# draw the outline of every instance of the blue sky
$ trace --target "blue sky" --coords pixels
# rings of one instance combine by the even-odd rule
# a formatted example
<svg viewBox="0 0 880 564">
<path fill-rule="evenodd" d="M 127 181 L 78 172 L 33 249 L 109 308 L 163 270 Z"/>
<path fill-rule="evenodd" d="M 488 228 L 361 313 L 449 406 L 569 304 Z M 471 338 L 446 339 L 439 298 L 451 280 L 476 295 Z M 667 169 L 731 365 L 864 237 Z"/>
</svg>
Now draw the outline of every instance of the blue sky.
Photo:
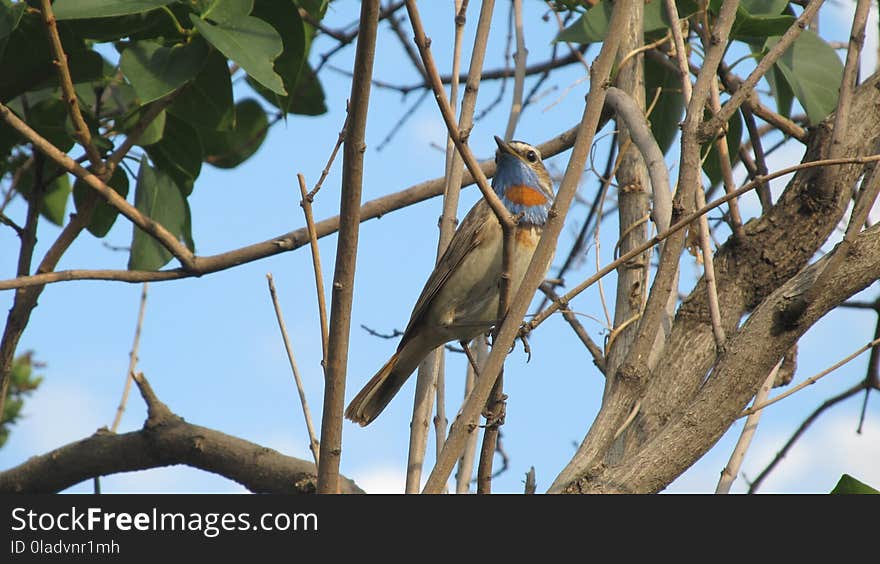
<svg viewBox="0 0 880 564">
<path fill-rule="evenodd" d="M 309 460 L 306 429 L 267 290 L 265 273 L 273 273 L 314 418 L 319 425 L 322 395 L 318 320 L 310 254 L 303 249 L 197 279 L 150 284 L 138 364 L 162 400 L 185 419 Z M 111 422 L 121 395 L 142 287 L 123 283 L 75 282 L 51 285 L 42 295 L 18 351 L 34 350 L 46 381 L 27 403 L 24 417 L 0 453 L 0 470 L 84 436 Z M 321 75 L 329 112 L 321 117 L 294 117 L 274 127 L 259 152 L 238 169 L 227 171 L 205 166 L 190 200 L 197 251 L 209 255 L 264 240 L 304 225 L 295 174 L 303 173 L 311 187 L 318 179 L 342 126 L 350 79 L 328 68 Z M 539 490 L 545 489 L 574 452 L 598 409 L 603 383 L 589 356 L 565 322 L 555 315 L 531 337 L 532 359 L 527 364 L 520 348 L 508 357 L 505 375 L 509 415 L 501 433 L 511 468 L 494 481 L 495 491 L 520 492 L 525 471 L 535 465 Z M 434 261 L 441 200 L 436 198 L 361 225 L 346 398 L 350 399 L 395 349 L 396 342 L 367 335 L 361 323 L 382 332 L 402 329 Z M 765 484 L 764 492 L 828 492 L 844 471 L 876 486 L 880 483 L 880 406 L 872 397 L 863 434 L 856 435 L 861 395 L 823 415 Z M 373 88 L 368 126 L 363 197 L 366 201 L 442 175 L 445 129 L 430 96 L 381 151 L 377 148 L 418 96 Z M 370 491 L 402 491 L 414 384 L 409 383 L 382 416 L 365 430 L 347 422 L 344 428 L 342 472 Z M 866 354 L 817 383 L 765 411 L 742 471 L 755 477 L 811 410 L 864 376 Z M 515 138 L 542 143 L 578 121 L 587 87 L 583 67 L 571 65 L 543 85 L 540 100 L 524 111 Z M 872 339 L 874 314 L 846 310 L 830 314 L 801 340 L 796 383 L 816 373 Z M 106 492 L 241 492 L 240 485 L 202 471 L 176 467 L 105 477 L 101 483 Z M 741 420 L 693 467 L 667 489 L 673 492 L 711 492 L 742 428 Z M 387 25 L 382 23 L 374 76 L 389 83 L 412 84 L 419 79 Z M 424 2 L 423 16 L 440 69 L 449 69 L 453 27 L 450 2 Z M 110 250 L 85 234 L 63 258 L 59 268 L 125 268 L 127 254 Z M 529 62 L 546 61 L 557 24 L 543 21 L 544 3 L 525 1 Z M 488 158 L 494 149 L 493 135 L 503 135 L 512 87 L 509 83 L 500 104 L 475 126 L 469 141 L 478 158 Z M 485 68 L 503 66 L 508 2 L 498 2 Z M 337 214 L 341 160 L 336 161 L 314 205 L 317 219 Z M 461 398 L 465 363 L 461 354 L 447 355 L 447 413 L 451 419 Z M 836 41 L 848 37 L 850 4 L 823 7 L 822 35 Z M 19 242 L 11 229 L 0 229 L 0 276 L 13 277 Z M 339 0 L 331 5 L 325 24 L 338 28 L 356 19 L 358 2 Z M 595 286 L 576 299 L 572 307 L 586 316 L 604 317 Z M 139 429 L 145 418 L 144 402 L 132 394 L 120 430 Z M 866 77 L 876 65 L 877 21 L 873 11 L 863 69 Z M 610 262 L 617 225 L 603 223 L 599 263 Z M 320 240 L 326 284 L 332 280 L 335 235 Z M 573 285 L 596 270 L 595 248 L 591 248 L 583 264 L 565 278 Z M 129 245 L 132 226 L 120 219 L 105 240 L 112 245 Z M 682 288 L 689 291 L 700 269 L 687 257 L 682 262 Z M 477 112 L 497 98 L 500 82 L 483 83 Z M 42 221 L 37 256 L 45 252 L 59 229 Z M 781 150 L 772 164 L 799 162 L 803 149 L 795 145 Z M 560 256 L 565 254 L 580 224 L 570 221 L 560 239 Z M 580 195 L 591 201 L 599 183 L 589 171 L 584 176 Z M 328 63 L 351 70 L 355 50 L 349 47 Z M 469 13 L 464 52 L 468 57 L 477 15 L 475 4 Z M 599 343 L 606 330 L 588 317 L 581 320 Z M 473 187 L 463 193 L 459 217 L 478 199 Z M 333 44 L 320 38 L 313 46 L 313 62 Z M 551 170 L 564 171 L 567 153 L 547 161 Z M 13 218 L 24 214 L 21 200 L 7 210 Z M 13 293 L 0 293 L 0 306 L 9 309 Z M 613 296 L 614 276 L 604 281 L 606 295 Z M 675 147 L 666 159 L 675 177 Z M 80 484 L 69 491 L 91 492 L 91 484 Z M 433 461 L 433 435 L 428 446 L 428 465 Z M 583 205 L 572 210 L 577 218 L 585 214 Z M 604 160 L 601 149 L 596 152 L 597 169 Z M 247 96 L 248 86 L 239 83 L 237 92 Z M 600 145 L 608 144 L 608 128 L 600 138 Z M 740 477 L 732 491 L 745 490 Z"/>
</svg>

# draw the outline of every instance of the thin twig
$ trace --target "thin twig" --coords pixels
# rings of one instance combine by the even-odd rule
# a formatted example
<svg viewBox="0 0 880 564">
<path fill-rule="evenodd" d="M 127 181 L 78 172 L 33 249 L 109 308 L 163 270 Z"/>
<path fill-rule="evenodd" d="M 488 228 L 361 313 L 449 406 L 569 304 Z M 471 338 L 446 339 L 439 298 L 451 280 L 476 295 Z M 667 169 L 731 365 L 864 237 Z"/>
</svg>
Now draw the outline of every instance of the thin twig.
<svg viewBox="0 0 880 564">
<path fill-rule="evenodd" d="M 699 220 L 698 227 L 701 252 L 712 328 L 718 350 L 725 344 L 726 337 L 721 321 L 721 316 L 717 288 L 715 281 L 714 261 L 710 238 L 710 231 L 707 219 L 704 214 Z M 665 0 L 666 11 L 671 21 L 677 23 L 671 27 L 675 46 L 675 58 L 677 62 L 685 105 L 689 105 L 692 94 L 687 53 L 679 25 L 679 17 L 674 0 Z M 730 189 L 726 192 L 734 191 L 725 135 L 720 135 L 717 146 L 719 155 L 723 154 L 721 167 L 725 172 L 725 187 Z M 695 205 L 699 209 L 706 205 L 705 193 L 700 185 L 695 191 Z M 718 97 L 717 84 L 712 80 L 710 98 L 714 106 Z M 736 233 L 738 225 L 741 239 L 742 222 L 734 220 L 731 225 Z M 708 38 L 703 38 L 704 47 L 708 48 Z M 713 107 L 713 111 L 718 111 L 717 107 Z M 731 216 L 733 216 L 733 207 L 731 207 Z M 708 27 L 704 33 L 709 33 Z M 731 205 L 735 200 L 731 200 Z"/>
<path fill-rule="evenodd" d="M 308 195 L 308 200 L 312 202 L 329 174 L 330 169 L 345 138 L 348 126 L 350 115 L 348 105 L 346 111 L 346 117 L 343 126 L 338 135 L 336 143 L 318 180 L 313 188 Z"/>
<path fill-rule="evenodd" d="M 304 214 L 308 231 L 314 272 L 322 345 L 322 359 L 321 364 L 325 371 L 325 378 L 328 349 L 328 328 L 326 303 L 322 269 L 320 255 L 312 210 L 312 195 L 306 192 L 305 180 L 303 174 L 297 174 L 302 199 L 300 203 Z"/>
<path fill-rule="evenodd" d="M 736 478 L 759 422 L 762 411 L 758 410 L 747 418 L 741 434 L 727 464 L 721 473 L 715 494 L 727 494 Z M 753 404 L 759 406 L 768 396 L 775 383 L 779 369 L 783 362 L 781 358 L 768 375 L 756 394 Z"/>
<path fill-rule="evenodd" d="M 147 297 L 148 283 L 145 282 L 142 287 L 140 302 L 132 347 L 129 356 L 129 364 L 125 379 L 123 392 L 112 424 L 110 428 L 111 432 L 117 432 L 120 423 L 125 409 L 137 363 L 139 358 L 138 355 L 140 338 L 144 317 Z"/>
<path fill-rule="evenodd" d="M 458 462 L 458 469 L 456 473 L 456 493 L 462 494 L 469 493 L 478 439 L 478 433 L 470 432 L 465 448 Z M 479 374 L 478 367 L 483 365 L 488 355 L 488 344 L 485 337 L 481 336 L 474 340 L 474 352 L 476 357 L 474 362 L 468 362 L 465 384 L 464 397 L 465 401 L 471 393 Z M 475 432 L 479 422 L 479 415 L 476 415 L 469 423 Z M 473 350 L 466 348 L 465 352 Z M 470 351 L 468 355 L 470 360 Z"/>
<path fill-rule="evenodd" d="M 105 167 L 100 154 L 93 142 L 90 130 L 84 119 L 80 110 L 77 96 L 74 87 L 66 53 L 64 51 L 59 34 L 57 25 L 50 0 L 41 0 L 41 11 L 44 23 L 48 32 L 49 40 L 54 59 L 54 63 L 58 72 L 63 98 L 67 106 L 74 128 L 74 134 L 85 150 L 92 165 L 99 175 L 103 175 Z"/>
<path fill-rule="evenodd" d="M 748 493 L 755 493 L 766 478 L 772 471 L 782 460 L 795 443 L 818 417 L 828 409 L 862 391 L 865 387 L 865 382 L 863 381 L 841 393 L 825 401 L 805 419 L 795 432 L 775 456 L 765 469 L 761 472 L 749 486 Z"/>
<path fill-rule="evenodd" d="M 874 347 L 871 351 L 868 361 L 868 364 L 864 380 L 865 388 L 865 396 L 863 401 L 859 419 L 859 423 L 856 432 L 861 435 L 866 416 L 868 400 L 871 390 L 880 390 L 880 349 Z M 875 325 L 874 338 L 880 338 L 880 316 L 879 314 Z M 880 306 L 880 300 L 877 305 Z"/>
<path fill-rule="evenodd" d="M 698 223 L 700 252 L 702 258 L 707 294 L 707 300 L 709 308 L 711 324 L 717 351 L 721 351 L 726 341 L 726 336 L 722 323 L 714 265 L 714 256 L 711 244 L 710 231 L 706 215 L 701 215 Z M 695 193 L 695 202 L 698 210 L 706 206 L 705 193 L 699 186 Z M 736 199 L 731 199 L 729 203 L 734 203 Z"/>
<path fill-rule="evenodd" d="M 130 129 L 126 133 L 125 139 L 115 151 L 108 156 L 106 163 L 107 169 L 111 175 L 115 168 L 130 151 L 134 145 L 145 131 L 155 120 L 177 97 L 182 89 L 177 89 L 162 98 L 151 103 L 141 115 L 137 123 Z"/>
<path fill-rule="evenodd" d="M 751 177 L 766 175 L 768 171 L 766 160 L 766 156 L 764 151 L 760 133 L 754 118 L 754 114 L 748 106 L 744 105 L 742 109 L 742 114 L 745 122 L 754 156 L 755 162 L 755 169 Z M 762 212 L 765 213 L 773 206 L 771 190 L 768 184 L 763 184 L 758 187 L 757 194 L 762 207 Z M 741 145 L 741 155 L 746 154 L 747 148 Z"/>
<path fill-rule="evenodd" d="M 743 411 L 740 417 L 750 415 L 789 396 L 814 383 L 857 357 L 866 351 L 880 344 L 880 337 L 873 340 L 838 362 L 813 376 L 807 379 L 796 386 L 762 403 L 753 406 Z"/>
<path fill-rule="evenodd" d="M 604 171 L 601 179 L 601 187 L 597 192 L 578 234 L 567 255 L 565 260 L 556 273 L 556 278 L 562 280 L 565 274 L 574 263 L 576 258 L 583 252 L 587 235 L 591 230 L 592 220 L 601 215 L 600 209 L 612 181 L 615 171 L 614 166 L 616 161 L 617 133 L 616 130 L 609 150 Z M 545 296 L 537 310 L 543 310 L 549 299 Z"/>
<path fill-rule="evenodd" d="M 528 53 L 525 43 L 522 12 L 522 0 L 513 0 L 512 8 L 514 14 L 516 45 L 516 50 L 513 56 L 515 65 L 513 95 L 504 139 L 508 141 L 512 139 L 523 107 L 523 97 L 525 76 Z"/>
<path fill-rule="evenodd" d="M 850 110 L 852 103 L 853 93 L 857 84 L 860 65 L 860 57 L 865 37 L 865 29 L 871 4 L 871 0 L 858 0 L 855 11 L 850 34 L 849 46 L 840 86 L 832 133 L 830 150 L 828 156 L 833 158 L 843 156 L 845 149 L 844 141 L 850 128 L 851 122 Z M 832 194 L 833 188 L 826 186 L 820 186 L 819 189 L 822 194 L 827 195 Z"/>
<path fill-rule="evenodd" d="M 595 365 L 604 376 L 605 374 L 605 359 L 602 351 L 598 345 L 593 341 L 584 327 L 578 320 L 574 313 L 564 304 L 559 303 L 561 298 L 548 284 L 542 284 L 539 288 L 544 293 L 548 300 L 558 304 L 563 317 L 569 324 L 591 355 Z"/>
<path fill-rule="evenodd" d="M 270 294 L 278 323 L 299 396 L 306 425 L 309 437 L 309 447 L 313 455 L 315 465 L 319 466 L 320 449 L 320 445 L 317 439 L 312 420 L 303 384 L 295 359 L 292 347 L 283 317 L 273 277 L 271 273 L 266 274 Z"/>
<path fill-rule="evenodd" d="M 467 136 L 469 132 L 461 131 L 457 125 L 453 111 L 445 94 L 433 56 L 430 50 L 430 41 L 426 36 L 419 12 L 414 0 L 407 0 L 406 4 L 415 36 L 416 43 L 420 52 L 434 92 L 435 98 L 448 131 L 454 142 L 466 166 L 473 176 L 484 198 L 502 226 L 512 227 L 514 223 L 511 215 L 489 184 L 467 143 Z"/>
</svg>

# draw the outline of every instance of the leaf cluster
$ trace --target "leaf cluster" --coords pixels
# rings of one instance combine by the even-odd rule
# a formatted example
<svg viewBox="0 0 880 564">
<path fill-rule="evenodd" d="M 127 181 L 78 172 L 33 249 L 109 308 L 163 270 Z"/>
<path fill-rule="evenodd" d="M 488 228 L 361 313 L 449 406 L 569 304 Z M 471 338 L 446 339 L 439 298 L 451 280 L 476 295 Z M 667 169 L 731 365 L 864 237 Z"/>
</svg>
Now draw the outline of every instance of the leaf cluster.
<svg viewBox="0 0 880 564">
<path fill-rule="evenodd" d="M 160 222 L 194 251 L 189 200 L 204 163 L 230 169 L 243 163 L 259 149 L 271 125 L 289 114 L 316 115 L 326 112 L 323 90 L 307 59 L 315 29 L 308 21 L 321 21 L 328 0 L 56 0 L 52 6 L 79 105 L 94 143 L 104 159 L 130 137 L 136 149 L 126 167 L 118 167 L 106 182 L 126 199 L 133 181 L 135 207 L 152 219 Z M 62 98 L 58 74 L 38 2 L 0 2 L 0 101 L 63 152 L 71 151 L 75 143 L 74 128 Z M 15 192 L 29 200 L 36 195 L 42 215 L 57 226 L 64 223 L 70 200 L 78 211 L 92 199 L 90 188 L 81 180 L 71 184 L 68 174 L 36 158 L 23 137 L 5 123 L 0 123 L 0 176 L 10 174 Z M 139 228 L 133 228 L 129 269 L 158 270 L 172 258 L 166 249 Z M 117 219 L 118 211 L 100 200 L 93 210 L 87 230 L 96 237 L 105 237 Z M 233 76 L 241 72 L 248 87 L 233 87 Z"/>
</svg>

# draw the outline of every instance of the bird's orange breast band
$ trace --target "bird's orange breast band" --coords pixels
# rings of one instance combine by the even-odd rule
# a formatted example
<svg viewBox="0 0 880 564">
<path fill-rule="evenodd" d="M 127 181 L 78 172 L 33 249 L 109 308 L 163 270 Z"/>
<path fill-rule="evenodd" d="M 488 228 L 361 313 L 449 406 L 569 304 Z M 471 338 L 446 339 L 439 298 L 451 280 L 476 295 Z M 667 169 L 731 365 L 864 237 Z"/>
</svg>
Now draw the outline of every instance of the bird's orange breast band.
<svg viewBox="0 0 880 564">
<path fill-rule="evenodd" d="M 515 185 L 506 189 L 505 193 L 505 197 L 513 203 L 528 206 L 542 205 L 547 202 L 547 198 L 539 191 L 527 185 Z"/>
</svg>

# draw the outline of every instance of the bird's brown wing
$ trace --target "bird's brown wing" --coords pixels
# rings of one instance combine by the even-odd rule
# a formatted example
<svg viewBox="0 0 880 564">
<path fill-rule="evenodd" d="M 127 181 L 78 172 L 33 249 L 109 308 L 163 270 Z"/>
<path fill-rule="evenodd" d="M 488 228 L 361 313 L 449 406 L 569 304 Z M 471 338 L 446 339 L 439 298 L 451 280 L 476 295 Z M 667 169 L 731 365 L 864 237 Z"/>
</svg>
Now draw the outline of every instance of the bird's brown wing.
<svg viewBox="0 0 880 564">
<path fill-rule="evenodd" d="M 427 281 L 415 305 L 409 322 L 400 343 L 399 349 L 412 337 L 412 331 L 418 324 L 445 283 L 461 264 L 464 258 L 483 241 L 487 227 L 497 223 L 497 219 L 485 200 L 480 199 L 466 215 Z"/>
</svg>

